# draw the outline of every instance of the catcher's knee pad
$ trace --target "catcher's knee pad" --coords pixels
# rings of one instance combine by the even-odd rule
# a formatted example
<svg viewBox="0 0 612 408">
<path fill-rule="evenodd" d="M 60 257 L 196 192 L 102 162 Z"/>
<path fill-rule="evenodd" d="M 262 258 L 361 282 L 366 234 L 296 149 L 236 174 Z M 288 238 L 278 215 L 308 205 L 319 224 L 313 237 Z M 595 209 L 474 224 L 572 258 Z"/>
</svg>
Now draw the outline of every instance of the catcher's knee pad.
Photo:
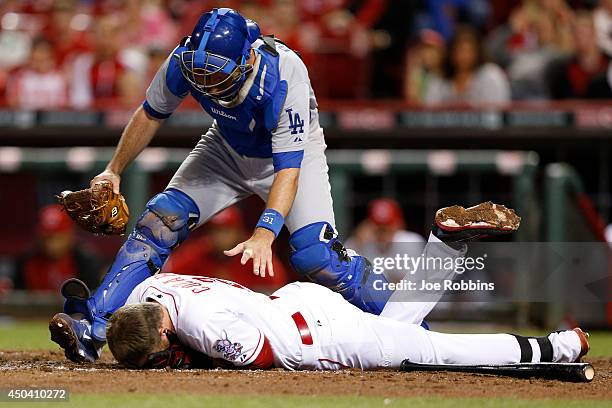
<svg viewBox="0 0 612 408">
<path fill-rule="evenodd" d="M 148 202 L 145 210 L 136 224 L 135 231 L 141 233 L 146 238 L 140 237 L 136 237 L 144 241 L 148 239 L 156 246 L 163 250 L 168 249 L 172 249 L 185 240 L 190 232 L 197 224 L 199 217 L 199 211 L 194 201 L 184 193 L 174 189 L 168 189 L 163 192 L 155 196 Z"/>
<path fill-rule="evenodd" d="M 160 270 L 173 249 L 186 239 L 190 230 L 196 226 L 199 218 L 199 211 L 192 198 L 177 190 L 169 189 L 152 198 L 148 203 L 145 210 L 137 222 L 136 226 L 118 253 L 114 262 L 102 283 L 88 301 L 92 326 L 92 334 L 97 341 L 105 341 L 105 330 L 107 320 L 119 307 L 123 306 L 129 295 L 137 285 Z"/>
<path fill-rule="evenodd" d="M 364 311 L 375 314 L 380 314 L 392 293 L 388 288 L 387 281 L 384 275 L 373 273 L 370 261 L 351 250 L 347 250 L 339 240 L 332 226 L 324 221 L 307 225 L 292 234 L 289 241 L 292 250 L 290 261 L 294 269 L 300 274 L 317 283 L 327 287 L 339 293 L 347 300 Z"/>
</svg>

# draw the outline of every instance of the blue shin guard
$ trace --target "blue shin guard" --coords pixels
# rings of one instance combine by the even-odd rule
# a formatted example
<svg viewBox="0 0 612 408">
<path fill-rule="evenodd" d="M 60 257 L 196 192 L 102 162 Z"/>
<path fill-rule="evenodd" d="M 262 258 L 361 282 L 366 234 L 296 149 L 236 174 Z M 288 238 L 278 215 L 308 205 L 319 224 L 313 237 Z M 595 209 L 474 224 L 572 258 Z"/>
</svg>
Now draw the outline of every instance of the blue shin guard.
<svg viewBox="0 0 612 408">
<path fill-rule="evenodd" d="M 106 324 L 111 315 L 123 305 L 134 288 L 146 279 L 160 270 L 173 249 L 186 239 L 191 229 L 195 227 L 199 218 L 199 210 L 191 198 L 178 190 L 167 189 L 150 200 L 132 232 L 118 253 L 113 264 L 95 293 L 84 302 L 68 298 L 63 308 L 67 314 L 86 311 L 85 315 L 92 324 L 92 337 L 98 341 L 106 341 Z"/>
<path fill-rule="evenodd" d="M 307 225 L 293 233 L 289 240 L 292 250 L 290 261 L 294 269 L 301 275 L 306 277 L 312 281 L 327 287 L 342 295 L 345 299 L 362 310 L 379 316 L 392 293 L 386 285 L 387 281 L 384 275 L 373 273 L 371 263 L 365 258 L 356 254 L 352 251 L 345 249 L 343 245 L 338 239 L 333 227 L 324 221 Z"/>
</svg>

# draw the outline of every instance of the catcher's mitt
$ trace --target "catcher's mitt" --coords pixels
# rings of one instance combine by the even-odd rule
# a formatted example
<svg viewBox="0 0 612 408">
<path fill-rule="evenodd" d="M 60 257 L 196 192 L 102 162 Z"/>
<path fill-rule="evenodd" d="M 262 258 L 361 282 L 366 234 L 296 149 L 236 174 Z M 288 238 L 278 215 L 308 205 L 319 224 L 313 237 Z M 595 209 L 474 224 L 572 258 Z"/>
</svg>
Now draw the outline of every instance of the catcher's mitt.
<svg viewBox="0 0 612 408">
<path fill-rule="evenodd" d="M 94 184 L 91 188 L 73 192 L 71 191 L 64 191 L 57 196 L 58 201 L 65 209 L 70 217 L 81 227 L 87 231 L 94 233 L 100 233 L 110 235 L 122 235 L 125 233 L 129 216 L 129 210 L 124 198 L 121 194 L 115 194 L 111 183 L 106 181 Z"/>
</svg>

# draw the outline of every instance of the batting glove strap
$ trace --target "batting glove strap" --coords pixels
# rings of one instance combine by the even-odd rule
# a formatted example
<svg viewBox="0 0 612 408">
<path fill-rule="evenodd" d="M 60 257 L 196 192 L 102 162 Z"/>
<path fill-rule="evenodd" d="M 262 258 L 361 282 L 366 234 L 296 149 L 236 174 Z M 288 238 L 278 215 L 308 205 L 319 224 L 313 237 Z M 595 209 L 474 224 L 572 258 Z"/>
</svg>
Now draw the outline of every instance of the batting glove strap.
<svg viewBox="0 0 612 408">
<path fill-rule="evenodd" d="M 276 238 L 281 230 L 284 224 L 284 217 L 277 211 L 273 209 L 269 208 L 264 210 L 255 228 L 259 227 L 267 229 L 273 232 Z"/>
</svg>

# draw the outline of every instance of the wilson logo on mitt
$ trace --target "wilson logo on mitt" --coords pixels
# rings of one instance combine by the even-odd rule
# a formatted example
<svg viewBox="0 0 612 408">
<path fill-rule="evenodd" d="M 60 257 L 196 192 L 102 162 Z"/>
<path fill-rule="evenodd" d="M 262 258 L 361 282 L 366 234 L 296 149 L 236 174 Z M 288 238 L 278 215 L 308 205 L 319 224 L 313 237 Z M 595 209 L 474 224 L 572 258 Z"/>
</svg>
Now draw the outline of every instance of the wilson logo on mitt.
<svg viewBox="0 0 612 408">
<path fill-rule="evenodd" d="M 99 233 L 109 235 L 123 235 L 126 231 L 129 215 L 129 210 L 124 198 L 121 194 L 114 194 L 111 182 L 104 181 L 99 183 L 94 184 L 91 188 L 73 192 L 71 191 L 65 191 L 56 196 L 59 202 L 64 208 L 70 217 L 81 227 L 87 231 L 97 234 Z"/>
</svg>

